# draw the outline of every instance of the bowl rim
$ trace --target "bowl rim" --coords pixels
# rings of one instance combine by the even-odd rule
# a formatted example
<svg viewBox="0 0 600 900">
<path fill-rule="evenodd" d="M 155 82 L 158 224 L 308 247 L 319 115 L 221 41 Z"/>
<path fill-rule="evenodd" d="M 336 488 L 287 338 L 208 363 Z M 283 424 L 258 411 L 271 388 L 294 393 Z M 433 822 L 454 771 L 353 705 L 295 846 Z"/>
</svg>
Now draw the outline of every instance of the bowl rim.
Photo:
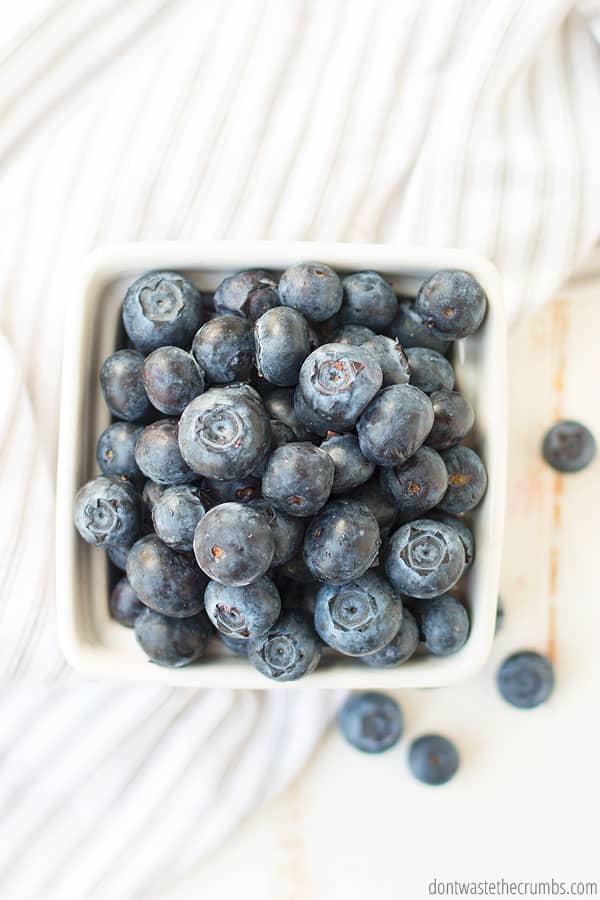
<svg viewBox="0 0 600 900">
<path fill-rule="evenodd" d="M 438 687 L 456 683 L 481 670 L 488 658 L 493 641 L 496 605 L 490 599 L 498 594 L 505 506 L 507 453 L 507 386 L 506 329 L 500 277 L 491 260 L 459 249 L 386 244 L 289 241 L 197 241 L 128 242 L 95 249 L 83 260 L 68 303 L 63 358 L 57 474 L 56 520 L 56 587 L 58 637 L 63 654 L 74 669 L 93 679 L 190 687 L 222 687 L 244 689 L 278 689 L 300 687 L 332 689 L 385 689 Z M 493 471 L 485 499 L 491 524 L 485 578 L 488 604 L 478 611 L 477 623 L 463 649 L 453 656 L 422 659 L 385 670 L 362 665 L 323 666 L 300 681 L 279 683 L 267 679 L 242 659 L 227 656 L 175 670 L 150 664 L 142 657 L 133 660 L 123 653 L 85 639 L 82 606 L 77 588 L 79 537 L 72 523 L 72 499 L 77 488 L 81 418 L 74 410 L 81 409 L 86 387 L 82 376 L 83 332 L 103 290 L 115 279 L 154 269 L 239 271 L 246 268 L 284 269 L 295 262 L 310 259 L 322 261 L 339 270 L 379 269 L 419 280 L 436 270 L 447 268 L 469 270 L 482 284 L 493 312 L 493 327 L 490 339 L 496 377 L 492 385 L 494 412 L 494 438 L 487 447 L 486 466 Z"/>
</svg>

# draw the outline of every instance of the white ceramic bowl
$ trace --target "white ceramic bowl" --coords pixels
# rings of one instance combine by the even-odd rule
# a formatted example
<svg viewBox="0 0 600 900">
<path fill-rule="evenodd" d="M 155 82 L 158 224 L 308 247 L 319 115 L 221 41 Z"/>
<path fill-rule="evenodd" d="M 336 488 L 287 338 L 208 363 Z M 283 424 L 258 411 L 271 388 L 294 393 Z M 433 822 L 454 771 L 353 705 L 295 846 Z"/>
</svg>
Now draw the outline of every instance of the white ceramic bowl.
<svg viewBox="0 0 600 900">
<path fill-rule="evenodd" d="M 264 242 L 164 243 L 121 245 L 97 251 L 87 258 L 69 306 L 64 353 L 57 494 L 57 594 L 59 629 L 63 652 L 73 667 L 92 678 L 198 687 L 277 688 L 300 686 L 354 689 L 387 689 L 442 686 L 470 676 L 485 663 L 493 639 L 503 532 L 507 438 L 506 399 L 507 387 L 505 326 L 499 277 L 490 261 L 455 250 L 435 250 L 402 246 L 323 243 Z M 205 292 L 213 289 L 226 274 L 257 266 L 278 271 L 306 259 L 325 262 L 341 273 L 374 268 L 389 278 L 400 293 L 413 294 L 424 277 L 441 268 L 467 269 L 483 286 L 490 304 L 485 322 L 478 334 L 456 344 L 455 361 L 458 385 L 475 408 L 479 446 L 489 474 L 488 492 L 473 518 L 477 557 L 467 579 L 467 595 L 471 613 L 471 634 L 459 653 L 445 658 L 421 657 L 394 669 L 373 669 L 356 660 L 338 657 L 298 682 L 277 684 L 258 673 L 245 660 L 220 649 L 198 663 L 176 670 L 150 664 L 135 641 L 133 632 L 108 617 L 108 570 L 105 553 L 82 542 L 72 523 L 72 501 L 77 488 L 96 474 L 95 446 L 98 435 L 111 421 L 98 385 L 101 362 L 114 348 L 123 296 L 129 283 L 148 269 L 172 269 L 182 271 Z"/>
</svg>

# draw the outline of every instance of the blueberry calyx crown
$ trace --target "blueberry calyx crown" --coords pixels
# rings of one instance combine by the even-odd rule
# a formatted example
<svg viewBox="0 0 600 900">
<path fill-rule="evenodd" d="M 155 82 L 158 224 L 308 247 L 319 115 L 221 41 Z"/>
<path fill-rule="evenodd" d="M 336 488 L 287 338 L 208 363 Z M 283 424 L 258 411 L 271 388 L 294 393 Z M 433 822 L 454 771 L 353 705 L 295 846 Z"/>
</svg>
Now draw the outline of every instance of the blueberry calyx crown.
<svg viewBox="0 0 600 900">
<path fill-rule="evenodd" d="M 449 562 L 449 555 L 447 545 L 441 533 L 424 532 L 416 528 L 411 528 L 407 545 L 401 549 L 400 555 L 405 564 L 419 574 L 424 575 L 434 571 L 442 565 Z"/>
<path fill-rule="evenodd" d="M 184 307 L 183 296 L 183 282 L 177 280 L 169 281 L 161 278 L 151 287 L 146 286 L 141 290 L 139 301 L 144 315 L 149 321 L 160 324 L 174 321 L 180 314 Z"/>
<path fill-rule="evenodd" d="M 244 424 L 239 414 L 230 408 L 219 405 L 200 414 L 196 420 L 194 433 L 197 441 L 209 447 L 218 449 L 239 447 L 244 430 Z"/>
<path fill-rule="evenodd" d="M 303 657 L 303 653 L 300 651 L 292 637 L 284 634 L 276 634 L 267 639 L 259 651 L 259 655 L 263 660 L 271 675 L 275 678 L 279 677 L 292 671 L 297 664 Z"/>
<path fill-rule="evenodd" d="M 367 595 L 360 596 L 354 589 L 346 588 L 334 595 L 329 602 L 329 610 L 332 622 L 340 631 L 351 632 L 356 631 L 361 632 L 365 630 L 377 615 L 377 608 L 373 598 Z"/>
</svg>

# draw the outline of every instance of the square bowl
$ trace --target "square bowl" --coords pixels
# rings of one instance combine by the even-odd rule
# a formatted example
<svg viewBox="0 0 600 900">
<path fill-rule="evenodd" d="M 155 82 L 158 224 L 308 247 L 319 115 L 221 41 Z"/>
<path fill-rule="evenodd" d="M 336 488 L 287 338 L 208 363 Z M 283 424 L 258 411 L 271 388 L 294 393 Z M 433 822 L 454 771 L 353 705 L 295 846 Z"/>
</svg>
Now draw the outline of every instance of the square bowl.
<svg viewBox="0 0 600 900">
<path fill-rule="evenodd" d="M 385 245 L 295 242 L 219 242 L 128 243 L 95 251 L 85 261 L 67 315 L 62 386 L 57 488 L 57 609 L 60 640 L 64 654 L 73 667 L 91 678 L 127 682 L 149 682 L 190 687 L 289 688 L 297 685 L 337 689 L 388 689 L 443 686 L 460 680 L 480 670 L 489 655 L 494 632 L 502 544 L 507 454 L 507 385 L 505 323 L 498 272 L 488 260 L 457 250 Z M 454 362 L 458 386 L 474 406 L 481 454 L 489 473 L 488 492 L 472 517 L 477 557 L 465 581 L 471 619 L 470 636 L 462 649 L 452 656 L 415 658 L 395 669 L 373 669 L 354 659 L 337 656 L 301 681 L 278 684 L 266 678 L 244 660 L 222 649 L 211 652 L 199 662 L 176 670 L 149 664 L 133 633 L 110 618 L 108 611 L 110 576 L 104 552 L 83 542 L 73 526 L 72 503 L 76 490 L 97 473 L 94 443 L 111 420 L 99 387 L 99 370 L 103 359 L 114 350 L 120 319 L 120 306 L 128 284 L 148 269 L 171 269 L 183 272 L 204 292 L 212 291 L 225 275 L 248 268 L 265 268 L 278 272 L 306 258 L 325 262 L 340 273 L 376 269 L 392 282 L 398 294 L 413 296 L 422 280 L 443 267 L 467 270 L 479 281 L 488 297 L 488 312 L 480 332 L 455 344 Z"/>
</svg>

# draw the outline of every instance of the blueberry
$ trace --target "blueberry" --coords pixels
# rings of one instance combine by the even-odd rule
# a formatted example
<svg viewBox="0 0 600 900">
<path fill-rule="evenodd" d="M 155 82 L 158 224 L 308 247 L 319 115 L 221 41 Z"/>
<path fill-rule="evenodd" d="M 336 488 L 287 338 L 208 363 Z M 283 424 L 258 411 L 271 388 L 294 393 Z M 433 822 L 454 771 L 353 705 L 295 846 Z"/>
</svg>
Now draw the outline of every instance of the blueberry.
<svg viewBox="0 0 600 900">
<path fill-rule="evenodd" d="M 427 439 L 427 444 L 437 450 L 444 450 L 454 446 L 462 441 L 472 428 L 474 423 L 474 411 L 468 400 L 458 393 L 444 390 L 432 392 L 430 398 L 434 412 L 434 423 Z"/>
<path fill-rule="evenodd" d="M 464 645 L 467 639 L 469 631 L 469 618 L 467 612 L 460 602 L 449 593 L 419 606 L 419 624 L 427 651 L 436 656 L 446 656 L 458 652 Z"/>
<path fill-rule="evenodd" d="M 210 578 L 225 585 L 237 587 L 247 585 L 264 575 L 270 567 L 274 553 L 274 538 L 265 515 L 256 509 L 237 503 L 226 503 L 215 507 L 203 516 L 197 526 L 194 538 L 194 552 L 199 566 Z"/>
<path fill-rule="evenodd" d="M 130 349 L 116 351 L 103 362 L 100 373 L 100 382 L 103 395 L 108 408 L 115 417 L 126 421 L 139 422 L 147 421 L 152 414 L 152 407 L 146 393 L 142 379 L 142 370 L 145 358 L 138 351 Z"/>
<path fill-rule="evenodd" d="M 155 504 L 152 511 L 152 518 L 156 534 L 163 542 L 173 549 L 183 551 L 192 551 L 194 533 L 198 522 L 207 511 L 202 493 L 199 488 L 183 485 L 168 488 L 162 495 Z"/>
<path fill-rule="evenodd" d="M 428 436 L 434 421 L 433 407 L 427 395 L 411 385 L 393 385 L 380 392 L 368 406 L 358 421 L 357 430 L 361 450 L 366 457 L 381 466 L 399 466 L 415 453 Z"/>
<path fill-rule="evenodd" d="M 304 541 L 304 557 L 308 568 L 318 580 L 336 585 L 345 584 L 359 578 L 376 562 L 381 542 L 379 528 L 376 519 L 367 507 L 352 500 L 337 500 L 327 504 L 309 523 Z"/>
<path fill-rule="evenodd" d="M 409 382 L 409 367 L 407 357 L 398 341 L 383 335 L 377 335 L 361 344 L 362 348 L 372 354 L 382 369 L 384 387 L 394 384 L 404 384 Z"/>
<path fill-rule="evenodd" d="M 276 283 L 271 273 L 263 270 L 248 270 L 225 278 L 216 289 L 214 296 L 214 308 L 220 315 L 229 313 L 246 317 L 254 321 L 267 311 L 279 305 L 280 301 Z"/>
<path fill-rule="evenodd" d="M 397 339 L 405 350 L 411 347 L 420 347 L 435 350 L 444 355 L 449 350 L 450 342 L 434 335 L 416 311 L 413 300 L 404 299 L 398 303 L 398 310 L 393 320 L 385 330 L 387 336 Z"/>
<path fill-rule="evenodd" d="M 202 487 L 214 501 L 215 505 L 228 502 L 249 503 L 261 496 L 261 484 L 259 479 L 253 476 L 246 476 L 245 478 L 233 481 L 222 481 L 215 479 L 206 478 L 202 480 Z"/>
<path fill-rule="evenodd" d="M 428 278 L 420 287 L 415 302 L 415 309 L 436 337 L 452 340 L 465 337 L 477 331 L 484 318 L 487 304 L 486 297 L 480 285 L 469 273 L 458 270 L 441 270 Z"/>
<path fill-rule="evenodd" d="M 212 629 L 204 612 L 184 619 L 167 616 L 146 608 L 138 617 L 135 624 L 135 638 L 152 663 L 170 667 L 181 667 L 196 661 L 205 653 L 212 635 Z"/>
<path fill-rule="evenodd" d="M 302 551 L 277 568 L 277 573 L 289 579 L 294 583 L 307 585 L 315 583 L 315 578 L 306 565 Z"/>
<path fill-rule="evenodd" d="M 154 407 L 165 415 L 178 416 L 190 401 L 204 391 L 204 373 L 191 354 L 178 347 L 165 346 L 156 349 L 146 357 L 142 371 L 142 377 L 147 396 Z"/>
<path fill-rule="evenodd" d="M 596 442 L 591 432 L 581 423 L 574 421 L 561 421 L 554 425 L 545 435 L 542 447 L 542 455 L 548 465 L 560 472 L 567 473 L 577 472 L 587 467 L 595 457 L 596 451 Z"/>
<path fill-rule="evenodd" d="M 343 290 L 343 299 L 339 317 L 341 322 L 366 326 L 378 332 L 390 324 L 397 311 L 397 299 L 391 286 L 375 271 L 366 271 L 351 274 L 343 278 L 342 282 Z"/>
<path fill-rule="evenodd" d="M 167 488 L 167 485 L 161 484 L 150 479 L 147 479 L 144 484 L 142 494 L 142 498 L 146 509 L 151 517 L 152 510 L 155 504 Z"/>
<path fill-rule="evenodd" d="M 419 629 L 413 614 L 408 608 L 404 607 L 401 626 L 395 637 L 380 650 L 362 657 L 360 661 L 371 667 L 384 668 L 390 668 L 398 666 L 410 659 L 417 649 L 419 642 Z"/>
<path fill-rule="evenodd" d="M 88 482 L 78 490 L 74 500 L 74 521 L 77 529 L 84 540 L 93 545 L 107 548 L 132 542 L 140 533 L 143 513 L 141 499 L 132 484 L 115 476 L 106 476 L 102 475 Z"/>
<path fill-rule="evenodd" d="M 441 500 L 447 490 L 447 471 L 441 456 L 434 450 L 426 446 L 422 446 L 401 466 L 380 469 L 380 480 L 382 488 L 396 502 L 402 520 L 413 519 L 434 508 Z"/>
<path fill-rule="evenodd" d="M 333 423 L 331 430 L 350 430 L 358 418 L 381 387 L 383 379 L 381 368 L 371 354 L 359 347 L 343 344 L 326 344 L 309 354 L 301 368 L 298 386 L 304 400 L 317 415 Z"/>
<path fill-rule="evenodd" d="M 451 363 L 438 351 L 424 347 L 410 347 L 405 349 L 410 371 L 410 383 L 429 394 L 439 390 L 452 391 L 455 383 L 455 374 Z"/>
<path fill-rule="evenodd" d="M 360 450 L 358 440 L 355 435 L 347 434 L 340 435 L 334 434 L 321 444 L 321 449 L 328 453 L 334 462 L 335 470 L 334 479 L 332 487 L 332 494 L 340 494 L 345 493 L 362 484 L 372 476 L 375 470 L 375 465 L 364 457 Z"/>
<path fill-rule="evenodd" d="M 185 347 L 189 345 L 203 318 L 203 301 L 200 293 L 189 280 L 179 273 L 167 271 L 157 271 L 144 274 L 131 285 L 127 291 L 123 306 L 123 321 L 127 334 L 137 349 L 146 354 L 161 346 L 170 345 Z"/>
<path fill-rule="evenodd" d="M 447 783 L 455 774 L 459 765 L 459 757 L 455 745 L 442 735 L 429 734 L 416 739 L 410 746 L 408 759 L 411 772 L 416 779 L 426 784 L 436 786 Z"/>
<path fill-rule="evenodd" d="M 388 644 L 398 632 L 402 622 L 402 603 L 390 584 L 382 577 L 374 572 L 369 572 L 353 582 L 339 586 L 323 585 L 318 591 L 314 614 L 316 631 L 325 643 L 344 654 L 352 656 L 362 656 L 379 650 Z"/>
<path fill-rule="evenodd" d="M 161 484 L 180 484 L 192 481 L 197 478 L 195 472 L 190 469 L 183 458 L 179 448 L 178 437 L 178 423 L 176 419 L 162 419 L 144 428 L 136 443 L 135 458 L 138 466 L 146 477 Z"/>
<path fill-rule="evenodd" d="M 365 484 L 360 486 L 352 492 L 352 498 L 356 501 L 366 505 L 371 511 L 377 520 L 382 536 L 388 532 L 394 525 L 397 519 L 398 512 L 395 504 L 381 488 L 376 476 Z"/>
<path fill-rule="evenodd" d="M 439 506 L 442 511 L 456 515 L 471 510 L 477 506 L 485 494 L 487 487 L 487 474 L 484 466 L 478 455 L 472 449 L 462 446 L 457 446 L 441 453 L 448 472 L 448 488 Z"/>
<path fill-rule="evenodd" d="M 230 637 L 242 640 L 259 637 L 267 632 L 279 617 L 281 610 L 281 603 L 278 590 L 270 578 L 263 576 L 249 585 L 237 587 L 226 586 L 214 581 L 209 581 L 205 591 L 204 599 L 205 609 L 209 618 L 218 631 Z"/>
<path fill-rule="evenodd" d="M 127 577 L 138 598 L 147 606 L 164 615 L 180 618 L 194 615 L 203 608 L 203 591 L 206 580 L 197 567 L 183 556 L 170 548 L 154 535 L 149 535 L 135 542 L 130 551 L 127 563 Z"/>
<path fill-rule="evenodd" d="M 294 442 L 296 439 L 295 435 L 291 428 L 290 428 L 282 422 L 276 419 L 270 419 L 271 433 L 271 451 L 272 451 L 288 443 Z"/>
<path fill-rule="evenodd" d="M 554 688 L 554 673 L 552 664 L 548 658 L 534 651 L 522 651 L 513 654 L 504 660 L 498 672 L 497 680 L 498 688 L 503 698 L 512 705 L 524 709 L 534 708 L 545 702 L 550 696 Z"/>
<path fill-rule="evenodd" d="M 311 434 L 298 417 L 294 408 L 294 393 L 293 389 L 281 388 L 271 392 L 265 397 L 264 402 L 265 407 L 272 418 L 278 420 L 292 430 L 295 441 L 309 441 Z"/>
<path fill-rule="evenodd" d="M 224 645 L 231 651 L 239 656 L 248 657 L 248 641 L 242 640 L 233 636 L 219 633 L 219 638 Z"/>
<path fill-rule="evenodd" d="M 251 507 L 261 512 L 266 518 L 273 535 L 274 545 L 274 552 L 272 560 L 272 566 L 279 566 L 289 561 L 301 550 L 304 536 L 304 524 L 302 519 L 290 516 L 276 509 L 272 503 L 263 499 L 258 499 L 251 502 Z"/>
<path fill-rule="evenodd" d="M 343 343 L 358 346 L 362 345 L 364 342 L 376 337 L 375 332 L 363 325 L 347 324 L 341 327 L 335 334 L 334 339 L 335 343 Z"/>
<path fill-rule="evenodd" d="M 431 517 L 452 527 L 456 530 L 465 550 L 465 567 L 462 574 L 465 574 L 470 569 L 475 557 L 475 543 L 473 533 L 464 520 L 456 516 L 450 515 L 436 510 Z"/>
<path fill-rule="evenodd" d="M 181 416 L 179 426 L 179 443 L 183 458 L 192 469 L 205 477 L 223 480 L 234 480 L 243 478 L 253 473 L 260 465 L 269 451 L 271 438 L 269 419 L 263 405 L 246 392 L 224 388 L 212 388 L 191 402 Z"/>
<path fill-rule="evenodd" d="M 286 306 L 294 308 L 313 321 L 321 322 L 332 317 L 339 311 L 342 301 L 343 292 L 342 285 L 338 276 L 329 266 L 319 263 L 306 262 L 296 265 L 287 269 L 281 277 L 279 284 L 279 291 L 282 303 Z"/>
<path fill-rule="evenodd" d="M 324 437 L 337 431 L 345 431 L 342 421 L 334 422 L 326 416 L 316 412 L 305 400 L 300 390 L 299 386 L 297 386 L 294 395 L 294 414 L 307 435 L 306 440 L 310 440 L 313 435 L 318 435 Z"/>
<path fill-rule="evenodd" d="M 107 555 L 113 565 L 120 570 L 125 571 L 129 552 L 134 541 L 114 545 L 107 548 Z"/>
<path fill-rule="evenodd" d="M 333 461 L 326 452 L 308 443 L 290 443 L 274 451 L 269 459 L 262 483 L 263 496 L 273 504 L 276 508 L 289 515 L 303 517 L 314 515 L 326 502 L 330 495 L 335 469 Z"/>
<path fill-rule="evenodd" d="M 126 577 L 122 577 L 116 584 L 112 590 L 109 603 L 109 608 L 111 617 L 121 624 L 127 627 L 134 627 L 137 617 L 146 607 L 140 601 L 128 581 Z"/>
<path fill-rule="evenodd" d="M 456 531 L 451 527 L 443 523 L 424 518 L 418 519 L 403 526 L 394 533 L 387 548 L 385 566 L 388 577 L 397 590 L 414 598 L 428 599 L 440 596 L 456 584 L 464 571 L 465 555 L 464 548 Z"/>
<path fill-rule="evenodd" d="M 349 697 L 338 712 L 337 722 L 342 735 L 351 746 L 365 753 L 380 753 L 396 745 L 402 736 L 404 723 L 401 709 L 392 697 L 376 692 L 354 694 Z"/>
<path fill-rule="evenodd" d="M 143 478 L 135 459 L 135 447 L 137 439 L 144 429 L 129 422 L 118 422 L 111 425 L 103 431 L 98 440 L 96 451 L 96 458 L 102 473 L 108 475 L 123 476 L 135 483 L 139 483 Z"/>
<path fill-rule="evenodd" d="M 319 663 L 321 652 L 321 646 L 313 628 L 310 616 L 302 610 L 285 610 L 277 621 L 265 635 L 249 641 L 248 658 L 257 670 L 271 679 L 282 682 L 295 680 L 313 671 Z"/>
<path fill-rule="evenodd" d="M 279 386 L 290 386 L 296 384 L 303 361 L 310 353 L 310 339 L 307 322 L 303 315 L 295 309 L 283 306 L 270 310 L 257 320 L 254 333 L 256 350 L 256 363 L 258 371 L 269 383 Z"/>
<path fill-rule="evenodd" d="M 208 380 L 213 384 L 226 384 L 231 382 L 248 380 L 251 376 L 254 368 L 254 335 L 251 323 L 244 319 L 234 315 L 223 315 L 208 322 L 196 333 L 192 345 L 192 355 L 205 372 Z"/>
</svg>

